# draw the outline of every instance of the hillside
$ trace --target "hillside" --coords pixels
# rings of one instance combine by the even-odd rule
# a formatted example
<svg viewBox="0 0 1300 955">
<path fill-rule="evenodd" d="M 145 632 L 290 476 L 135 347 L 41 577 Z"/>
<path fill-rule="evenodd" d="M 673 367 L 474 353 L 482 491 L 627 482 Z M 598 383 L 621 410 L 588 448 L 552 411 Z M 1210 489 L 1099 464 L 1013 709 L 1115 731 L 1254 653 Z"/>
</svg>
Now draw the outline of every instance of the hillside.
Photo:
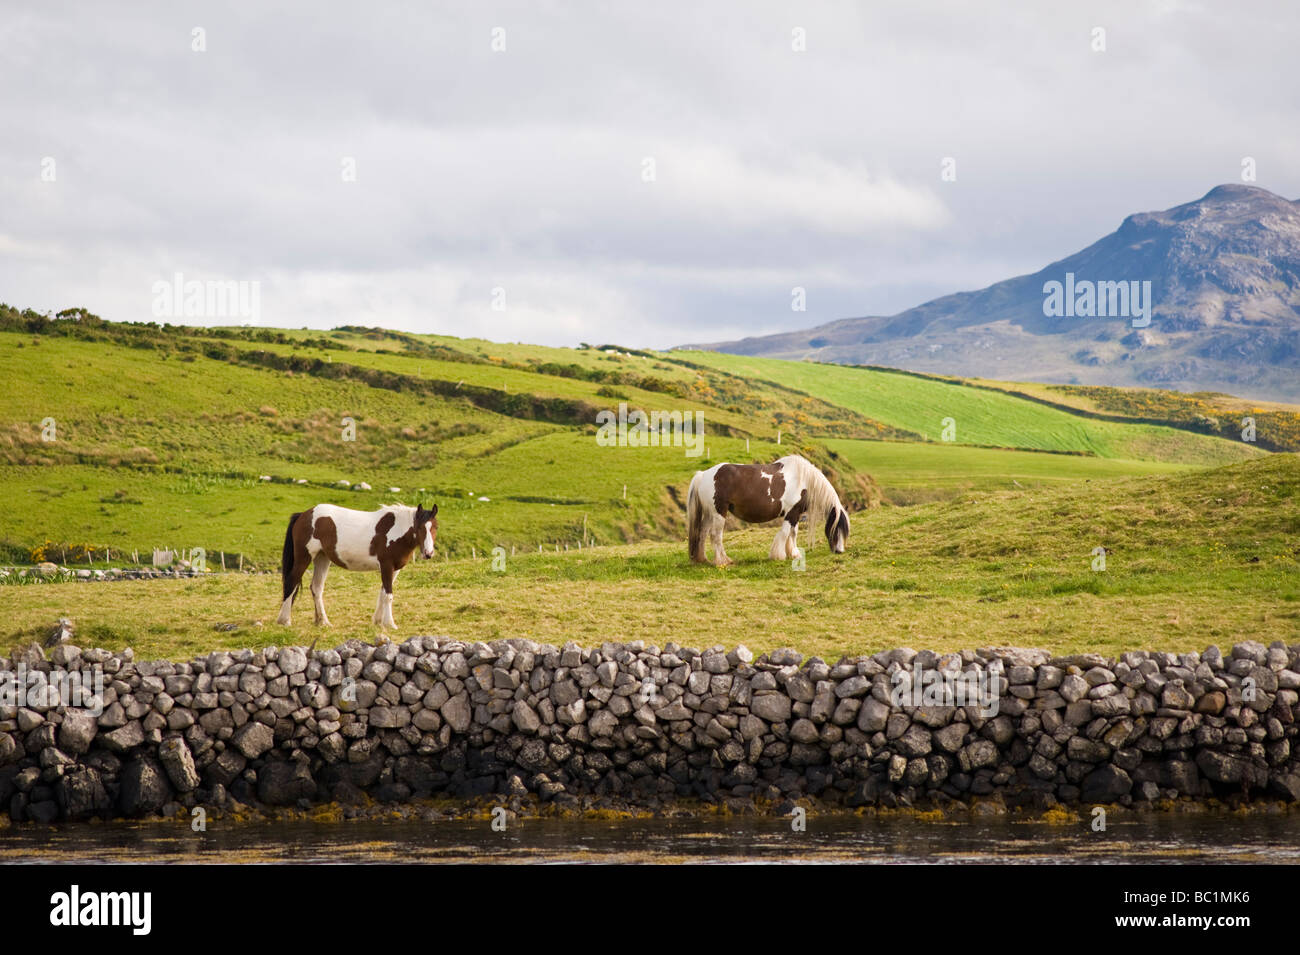
<svg viewBox="0 0 1300 955">
<path fill-rule="evenodd" d="M 56 319 L 0 306 L 0 375 L 21 385 L 0 392 L 0 474 L 12 505 L 0 513 L 0 562 L 24 563 L 38 555 L 63 562 L 150 553 L 154 547 L 205 548 L 217 565 L 222 555 L 274 567 L 287 514 L 326 500 L 367 509 L 392 501 L 437 500 L 445 529 L 438 543 L 442 557 L 470 556 L 499 545 L 517 553 L 680 538 L 684 489 L 694 471 L 720 460 L 768 460 L 798 450 L 824 467 L 852 506 L 929 500 L 972 490 L 1073 482 L 1215 465 L 1263 453 L 1240 442 L 1142 422 L 1102 421 L 1000 391 L 891 372 L 697 354 L 642 352 L 614 347 L 555 349 L 352 328 L 323 332 L 111 324 L 75 309 Z M 594 416 L 622 403 L 636 409 L 700 413 L 708 436 L 699 457 L 680 447 L 599 447 Z M 943 416 L 956 420 L 956 441 L 939 442 Z M 1010 449 L 981 457 L 974 444 Z M 44 440 L 45 420 L 54 419 L 55 441 Z M 355 421 L 355 441 L 345 437 L 344 418 Z"/>
<path fill-rule="evenodd" d="M 747 357 L 719 353 L 682 351 L 692 361 L 756 379 L 769 379 L 793 388 L 814 390 L 823 397 L 898 428 L 916 432 L 931 440 L 940 439 L 945 417 L 954 419 L 954 443 L 1091 454 L 1099 457 L 1195 464 L 1226 463 L 1258 455 L 1260 451 L 1240 441 L 1230 441 L 1165 426 L 1098 420 L 1001 392 L 897 371 Z"/>
<path fill-rule="evenodd" d="M 56 560 L 88 548 L 148 552 L 155 546 L 200 547 L 268 565 L 277 559 L 286 515 L 326 499 L 368 509 L 393 500 L 436 499 L 451 533 L 439 540 L 444 555 L 468 554 L 498 545 L 521 550 L 676 536 L 680 507 L 675 497 L 696 470 L 723 456 L 774 458 L 795 448 L 824 463 L 852 499 L 870 484 L 847 469 L 839 475 L 824 446 L 803 443 L 800 426 L 813 423 L 820 433 L 868 437 L 902 434 L 840 407 L 774 386 L 744 386 L 723 372 L 704 374 L 673 366 L 674 383 L 651 373 L 648 357 L 575 351 L 566 366 L 495 361 L 410 339 L 349 332 L 302 338 L 271 330 L 206 330 L 110 325 L 83 317 L 54 321 L 9 313 L 8 331 L 0 331 L 0 374 L 23 385 L 0 394 L 0 474 L 12 501 L 23 502 L 0 516 L 1 561 L 25 562 L 40 544 Z M 600 447 L 595 441 L 595 414 L 622 402 L 636 409 L 702 413 L 707 436 L 700 456 L 687 456 L 685 447 Z M 44 441 L 42 421 L 55 420 L 55 441 Z M 344 417 L 355 421 L 355 441 L 344 439 Z M 360 348 L 379 339 L 387 349 Z M 344 489 L 343 481 L 373 490 Z M 743 395 L 751 408 L 739 414 Z"/>
<path fill-rule="evenodd" d="M 1130 215 L 1113 234 L 1032 274 L 1013 278 L 982 289 L 948 295 L 892 316 L 843 319 L 810 329 L 700 347 L 737 354 L 887 366 L 959 376 L 1022 379 L 1071 384 L 1160 387 L 1188 391 L 1225 391 L 1257 399 L 1300 401 L 1300 204 L 1256 187 L 1230 184 L 1216 187 L 1200 199 L 1162 211 Z M 1044 313 L 1045 282 L 1065 282 L 1068 272 L 1081 281 L 1149 281 L 1154 304 L 1149 327 L 1136 327 L 1128 317 L 1049 316 Z"/>
</svg>

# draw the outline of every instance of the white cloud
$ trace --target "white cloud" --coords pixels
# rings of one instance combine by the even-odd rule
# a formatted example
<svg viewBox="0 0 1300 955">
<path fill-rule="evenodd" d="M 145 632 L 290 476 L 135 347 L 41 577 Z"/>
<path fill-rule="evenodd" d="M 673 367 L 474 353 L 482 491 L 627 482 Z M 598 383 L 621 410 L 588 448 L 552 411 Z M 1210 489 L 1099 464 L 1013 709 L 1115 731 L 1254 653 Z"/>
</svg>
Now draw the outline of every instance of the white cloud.
<svg viewBox="0 0 1300 955">
<path fill-rule="evenodd" d="M 5 16 L 0 82 L 0 296 L 15 305 L 54 309 L 81 304 L 114 319 L 146 318 L 151 283 L 174 274 L 263 282 L 263 320 L 326 326 L 351 322 L 553 343 L 606 340 L 660 346 L 896 311 L 936 294 L 984 285 L 1077 251 L 1136 211 L 1174 205 L 1238 176 L 1240 156 L 1256 157 L 1262 185 L 1289 196 L 1300 194 L 1300 141 L 1285 92 L 1298 76 L 1291 43 L 1300 12 L 1282 1 L 1232 5 L 1107 0 L 1081 8 L 1048 4 L 775 2 L 539 6 L 521 2 L 365 9 L 340 3 L 189 9 L 160 2 L 110 10 L 94 3 L 27 7 Z M 809 311 L 790 312 L 790 286 L 806 287 Z M 189 50 L 191 26 L 207 28 L 208 52 Z M 507 28 L 508 52 L 490 52 L 490 28 Z M 939 160 L 956 157 L 958 181 L 940 182 Z M 57 182 L 38 181 L 43 156 L 58 161 Z M 1107 53 L 1089 50 L 1093 26 L 1107 28 Z M 508 288 L 507 312 L 489 309 L 490 289 Z M 357 158 L 358 182 L 340 180 L 342 157 Z M 807 52 L 790 50 L 792 27 L 806 29 Z M 657 181 L 641 181 L 644 157 L 655 158 Z"/>
</svg>

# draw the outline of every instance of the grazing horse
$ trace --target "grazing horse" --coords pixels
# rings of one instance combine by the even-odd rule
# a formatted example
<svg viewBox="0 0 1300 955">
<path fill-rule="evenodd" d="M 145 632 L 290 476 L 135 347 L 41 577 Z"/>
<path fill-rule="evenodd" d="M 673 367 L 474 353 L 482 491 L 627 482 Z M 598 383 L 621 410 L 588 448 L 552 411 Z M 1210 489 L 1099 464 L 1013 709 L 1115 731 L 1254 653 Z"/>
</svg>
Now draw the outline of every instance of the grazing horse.
<svg viewBox="0 0 1300 955">
<path fill-rule="evenodd" d="M 430 510 L 400 505 L 386 506 L 370 513 L 326 504 L 321 504 L 290 517 L 285 537 L 282 561 L 283 601 L 277 624 L 289 626 L 293 602 L 300 589 L 302 576 L 309 564 L 315 563 L 311 588 L 317 625 L 329 626 L 323 602 L 324 583 L 331 563 L 350 570 L 378 570 L 383 580 L 372 622 L 379 627 L 395 628 L 392 612 L 394 579 L 418 547 L 424 558 L 432 558 L 437 530 L 437 505 Z"/>
<path fill-rule="evenodd" d="M 695 474 L 689 488 L 687 505 L 690 558 L 696 562 L 705 562 L 706 535 L 712 538 L 715 564 L 721 566 L 732 564 L 723 547 L 723 527 L 729 512 L 746 522 L 763 523 L 780 517 L 784 519 L 768 554 L 774 560 L 796 559 L 801 555 L 796 541 L 798 524 L 802 514 L 808 513 L 811 528 L 824 521 L 827 540 L 833 553 L 843 553 L 849 533 L 849 517 L 830 482 L 817 467 L 799 455 L 788 455 L 771 464 L 742 465 L 723 463 Z"/>
</svg>

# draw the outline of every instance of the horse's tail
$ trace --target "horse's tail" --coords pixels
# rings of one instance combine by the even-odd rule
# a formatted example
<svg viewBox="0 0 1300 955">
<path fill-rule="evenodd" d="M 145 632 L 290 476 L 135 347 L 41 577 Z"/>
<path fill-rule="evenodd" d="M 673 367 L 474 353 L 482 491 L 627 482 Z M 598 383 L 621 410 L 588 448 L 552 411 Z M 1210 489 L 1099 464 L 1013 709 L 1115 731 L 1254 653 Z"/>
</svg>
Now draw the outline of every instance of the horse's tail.
<svg viewBox="0 0 1300 955">
<path fill-rule="evenodd" d="M 282 571 L 283 599 L 288 600 L 296 590 L 298 584 L 291 580 L 292 571 L 295 561 L 293 534 L 294 525 L 303 512 L 291 514 L 285 536 L 282 555 Z"/>
<path fill-rule="evenodd" d="M 692 562 L 705 562 L 705 544 L 703 532 L 704 514 L 704 507 L 698 488 L 700 477 L 698 473 L 693 477 L 689 488 L 687 503 L 688 529 L 688 549 Z"/>
</svg>

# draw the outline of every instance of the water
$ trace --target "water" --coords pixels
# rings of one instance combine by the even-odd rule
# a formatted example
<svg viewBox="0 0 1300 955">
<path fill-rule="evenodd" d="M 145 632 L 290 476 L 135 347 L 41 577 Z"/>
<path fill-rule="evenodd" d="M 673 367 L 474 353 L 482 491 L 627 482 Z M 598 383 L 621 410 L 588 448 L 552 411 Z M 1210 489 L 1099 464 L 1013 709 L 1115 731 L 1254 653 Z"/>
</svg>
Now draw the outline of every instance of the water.
<svg viewBox="0 0 1300 955">
<path fill-rule="evenodd" d="M 1007 820 L 933 822 L 907 817 L 820 816 L 808 818 L 806 832 L 792 832 L 789 819 L 730 817 L 632 820 L 528 819 L 511 822 L 507 832 L 492 832 L 487 821 L 375 821 L 248 823 L 210 822 L 207 833 L 193 833 L 184 822 L 115 823 L 52 827 L 21 826 L 0 832 L 0 861 L 7 863 L 92 862 L 181 862 L 294 863 L 483 861 L 528 863 L 589 862 L 814 862 L 955 864 L 973 862 L 1056 864 L 1067 862 L 1300 863 L 1300 813 L 1284 815 L 1174 814 L 1112 819 L 1106 832 L 1092 832 L 1085 821 L 1062 825 Z"/>
</svg>

